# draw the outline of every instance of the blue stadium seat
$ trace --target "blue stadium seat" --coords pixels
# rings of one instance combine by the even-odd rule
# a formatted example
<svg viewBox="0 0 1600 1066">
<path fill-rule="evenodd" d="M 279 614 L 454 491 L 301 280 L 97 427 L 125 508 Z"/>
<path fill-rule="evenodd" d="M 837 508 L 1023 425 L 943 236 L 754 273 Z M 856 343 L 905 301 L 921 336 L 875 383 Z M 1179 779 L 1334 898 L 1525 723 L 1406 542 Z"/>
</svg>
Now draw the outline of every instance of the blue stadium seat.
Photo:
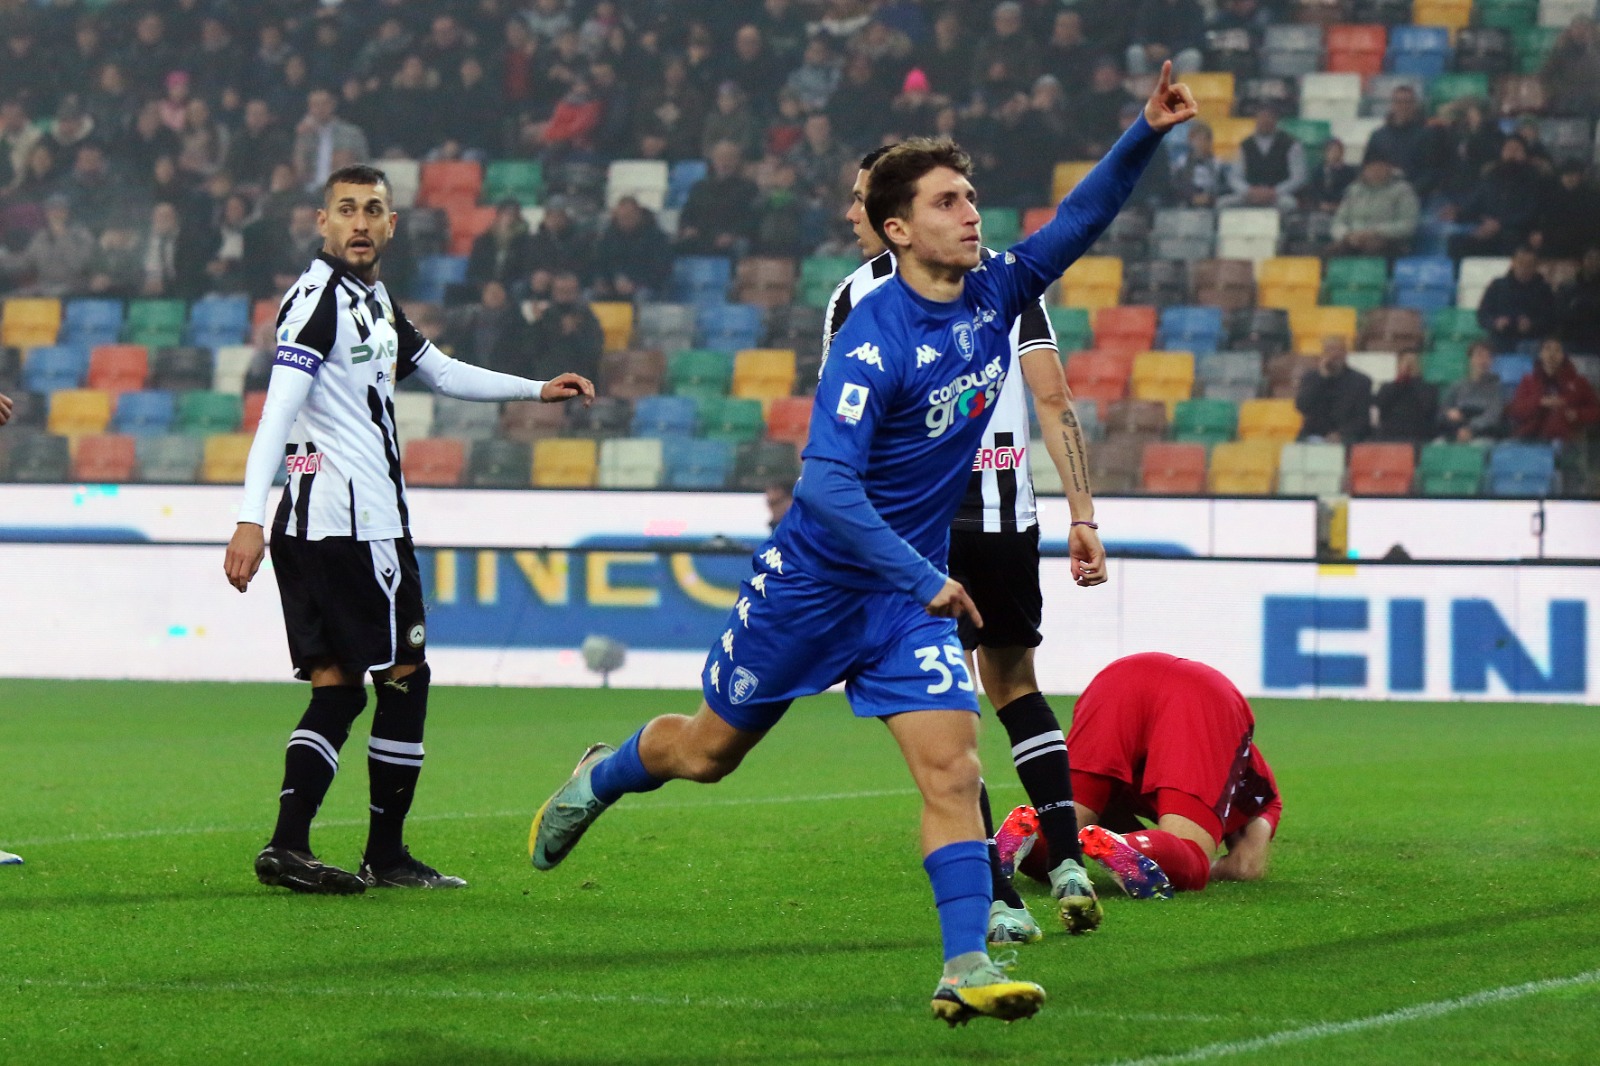
<svg viewBox="0 0 1600 1066">
<path fill-rule="evenodd" d="M 1503 497 L 1542 497 L 1550 495 L 1554 490 L 1555 468 L 1554 450 L 1547 443 L 1505 442 L 1495 446 L 1490 454 L 1487 475 L 1487 491 L 1489 495 Z"/>
<path fill-rule="evenodd" d="M 466 279 L 467 261 L 465 256 L 425 256 L 418 260 L 415 279 L 412 286 L 411 297 L 417 300 L 438 303 L 444 300 L 446 290 L 449 285 L 464 283 Z"/>
<path fill-rule="evenodd" d="M 1391 282 L 1393 305 L 1400 307 L 1412 308 L 1428 314 L 1455 304 L 1456 288 L 1454 262 L 1447 256 L 1411 256 L 1396 260 Z"/>
<path fill-rule="evenodd" d="M 681 256 L 674 260 L 672 278 L 673 298 L 686 302 L 701 304 L 724 300 L 732 279 L 732 264 L 728 258 L 717 256 Z"/>
<path fill-rule="evenodd" d="M 89 362 L 89 349 L 83 346 L 64 344 L 60 345 L 36 347 L 29 350 L 23 360 L 22 383 L 24 390 L 39 393 L 48 393 L 61 389 L 81 387 L 85 379 Z"/>
<path fill-rule="evenodd" d="M 250 329 L 251 307 L 248 297 L 241 295 L 229 295 L 211 294 L 197 300 L 191 305 L 186 335 L 188 344 L 212 348 L 241 343 L 247 340 Z"/>
<path fill-rule="evenodd" d="M 124 393 L 118 398 L 110 425 L 111 432 L 136 436 L 154 436 L 168 433 L 175 418 L 176 408 L 175 394 L 163 389 Z"/>
<path fill-rule="evenodd" d="M 700 307 L 697 317 L 697 330 L 700 336 L 699 347 L 721 351 L 735 351 L 758 347 L 762 330 L 762 308 L 746 304 L 720 304 Z"/>
<path fill-rule="evenodd" d="M 1493 356 L 1493 370 L 1501 382 L 1508 399 L 1525 376 L 1532 372 L 1536 359 L 1532 354 L 1510 353 Z"/>
<path fill-rule="evenodd" d="M 1159 322 L 1158 347 L 1164 350 L 1186 350 L 1197 354 L 1216 352 L 1223 332 L 1223 313 L 1221 308 L 1209 306 L 1177 306 L 1162 309 Z"/>
<path fill-rule="evenodd" d="M 1441 26 L 1397 26 L 1390 29 L 1386 57 L 1386 69 L 1391 73 L 1417 75 L 1428 78 L 1436 77 L 1448 69 L 1451 57 L 1450 30 Z"/>
<path fill-rule="evenodd" d="M 686 203 L 690 189 L 707 175 L 708 167 L 704 160 L 684 160 L 672 164 L 669 174 L 669 180 L 665 200 L 665 207 L 669 209 L 681 209 Z"/>
<path fill-rule="evenodd" d="M 725 488 L 732 468 L 735 451 L 732 441 L 670 437 L 663 440 L 663 482 L 666 487 L 679 489 L 714 490 Z"/>
<path fill-rule="evenodd" d="M 685 396 L 646 396 L 638 399 L 635 404 L 630 435 L 637 437 L 691 437 L 695 433 L 698 420 L 698 406 L 693 398 Z"/>
<path fill-rule="evenodd" d="M 65 343 L 90 346 L 117 343 L 121 333 L 125 309 L 119 299 L 72 299 L 66 303 L 61 340 Z"/>
</svg>

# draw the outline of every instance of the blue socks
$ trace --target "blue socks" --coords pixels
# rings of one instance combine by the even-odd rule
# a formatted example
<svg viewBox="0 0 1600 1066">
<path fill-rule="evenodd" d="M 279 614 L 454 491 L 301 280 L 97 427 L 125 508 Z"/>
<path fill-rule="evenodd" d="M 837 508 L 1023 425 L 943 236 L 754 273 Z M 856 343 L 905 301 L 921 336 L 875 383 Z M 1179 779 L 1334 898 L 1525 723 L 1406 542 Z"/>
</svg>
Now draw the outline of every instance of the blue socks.
<svg viewBox="0 0 1600 1066">
<path fill-rule="evenodd" d="M 957 841 L 937 849 L 924 859 L 924 866 L 931 883 L 939 916 L 945 961 L 969 952 L 987 952 L 986 931 L 991 898 L 991 876 L 985 841 Z"/>
<path fill-rule="evenodd" d="M 614 803 L 624 794 L 647 792 L 660 788 L 664 782 L 650 774 L 643 764 L 638 749 L 642 728 L 624 742 L 614 755 L 595 764 L 590 776 L 590 786 L 596 798 L 607 805 Z"/>
</svg>

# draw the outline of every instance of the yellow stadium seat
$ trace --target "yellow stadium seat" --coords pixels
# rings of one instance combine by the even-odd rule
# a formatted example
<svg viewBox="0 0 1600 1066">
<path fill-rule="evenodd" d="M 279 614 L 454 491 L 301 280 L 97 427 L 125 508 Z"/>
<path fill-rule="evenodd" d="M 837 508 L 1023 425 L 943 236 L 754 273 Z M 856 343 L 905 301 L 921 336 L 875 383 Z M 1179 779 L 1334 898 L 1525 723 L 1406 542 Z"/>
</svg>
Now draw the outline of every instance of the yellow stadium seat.
<svg viewBox="0 0 1600 1066">
<path fill-rule="evenodd" d="M 1303 418 L 1290 398 L 1249 398 L 1240 403 L 1238 421 L 1238 439 L 1243 442 L 1267 443 L 1277 447 L 1297 439 Z"/>
<path fill-rule="evenodd" d="M 1314 256 L 1276 256 L 1262 261 L 1256 268 L 1257 285 L 1280 285 L 1309 287 L 1315 290 L 1320 286 L 1322 278 L 1322 264 L 1320 259 Z"/>
<path fill-rule="evenodd" d="M 1235 91 L 1235 75 L 1230 72 L 1196 72 L 1184 76 L 1182 80 L 1190 89 L 1200 109 L 1200 113 L 1209 122 L 1218 117 L 1226 117 L 1232 114 Z"/>
<path fill-rule="evenodd" d="M 594 439 L 545 438 L 534 442 L 532 482 L 535 487 L 548 488 L 588 488 L 596 485 L 598 446 Z"/>
<path fill-rule="evenodd" d="M 1472 0 L 1414 0 L 1412 19 L 1413 25 L 1440 26 L 1448 28 L 1452 34 L 1453 41 L 1455 31 L 1470 25 L 1473 6 Z"/>
<path fill-rule="evenodd" d="M 1294 350 L 1300 354 L 1316 354 L 1321 351 L 1323 339 L 1328 336 L 1341 336 L 1349 347 L 1354 347 L 1357 330 L 1358 312 L 1354 307 L 1336 307 L 1315 306 L 1290 309 L 1290 328 L 1294 338 Z"/>
<path fill-rule="evenodd" d="M 788 349 L 748 349 L 737 352 L 735 356 L 730 396 L 741 398 L 753 398 L 761 401 L 765 418 L 773 400 L 792 395 L 796 376 L 796 352 Z"/>
<path fill-rule="evenodd" d="M 63 389 L 50 394 L 48 418 L 48 431 L 53 434 L 71 436 L 103 433 L 109 423 L 113 406 L 113 395 L 108 391 L 97 389 Z"/>
<path fill-rule="evenodd" d="M 246 464 L 253 437 L 251 433 L 225 433 L 211 435 L 205 440 L 201 475 L 202 482 L 218 484 L 243 484 Z"/>
<path fill-rule="evenodd" d="M 1214 153 L 1218 159 L 1233 160 L 1238 156 L 1240 145 L 1254 132 L 1255 120 L 1251 118 L 1240 118 L 1219 116 L 1208 120 L 1208 124 L 1212 126 L 1214 137 Z"/>
<path fill-rule="evenodd" d="M 0 344 L 11 347 L 28 347 L 52 345 L 56 343 L 62 319 L 62 305 L 60 299 L 21 297 L 4 300 L 3 318 L 0 322 Z"/>
<path fill-rule="evenodd" d="M 1168 421 L 1172 419 L 1177 402 L 1192 397 L 1195 374 L 1194 354 L 1186 351 L 1146 351 L 1135 356 L 1131 376 L 1131 393 L 1134 399 L 1162 401 L 1166 404 Z"/>
<path fill-rule="evenodd" d="M 1317 289 L 1291 285 L 1261 285 L 1258 290 L 1257 302 L 1260 307 L 1278 309 L 1294 312 L 1296 309 L 1317 307 L 1319 293 Z"/>
<path fill-rule="evenodd" d="M 1095 309 L 1116 306 L 1120 303 L 1123 274 L 1122 258 L 1111 256 L 1086 256 L 1073 263 L 1061 280 L 1061 302 L 1067 306 Z"/>
<path fill-rule="evenodd" d="M 1095 161 L 1077 161 L 1059 162 L 1053 168 L 1052 199 L 1058 202 L 1071 192 L 1095 165 Z"/>
<path fill-rule="evenodd" d="M 604 350 L 612 351 L 627 350 L 631 344 L 634 315 L 634 307 L 631 302 L 621 301 L 592 302 L 590 306 L 599 321 L 604 335 Z"/>
<path fill-rule="evenodd" d="M 1258 441 L 1235 441 L 1217 444 L 1213 450 L 1209 476 L 1209 488 L 1212 493 L 1222 495 L 1267 495 L 1273 492 L 1281 446 L 1274 443 Z"/>
</svg>

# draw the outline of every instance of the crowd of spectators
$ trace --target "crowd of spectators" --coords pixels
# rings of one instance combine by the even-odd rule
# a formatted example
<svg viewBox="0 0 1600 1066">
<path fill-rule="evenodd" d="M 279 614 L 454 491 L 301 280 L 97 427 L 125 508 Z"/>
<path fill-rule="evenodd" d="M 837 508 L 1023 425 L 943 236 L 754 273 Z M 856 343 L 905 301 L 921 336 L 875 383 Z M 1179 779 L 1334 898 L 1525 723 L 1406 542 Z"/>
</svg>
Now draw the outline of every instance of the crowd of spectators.
<svg viewBox="0 0 1600 1066">
<path fill-rule="evenodd" d="M 1048 203 L 1055 162 L 1099 157 L 1139 111 L 1140 80 L 1170 58 L 1181 73 L 1201 69 L 1217 32 L 1260 45 L 1266 26 L 1291 19 L 1287 0 L 1224 0 L 1209 17 L 1197 0 L 983 0 L 341 0 L 126 0 L 98 5 L 0 1 L 0 289 L 10 294 L 196 297 L 210 291 L 277 297 L 316 250 L 316 192 L 331 169 L 355 160 L 539 159 L 546 172 L 542 219 L 531 229 L 515 200 L 498 205 L 493 225 L 474 242 L 456 307 L 435 323 L 459 355 L 526 374 L 529 351 L 594 376 L 603 337 L 588 300 L 648 298 L 664 286 L 674 254 L 803 255 L 851 248 L 839 211 L 859 154 L 893 137 L 948 133 L 974 153 L 985 204 L 1024 209 Z M 1159 154 L 1132 202 L 1140 208 L 1257 206 L 1328 214 L 1328 255 L 1406 255 L 1424 218 L 1452 225 L 1451 255 L 1513 255 L 1513 269 L 1488 288 L 1480 318 L 1495 353 L 1556 338 L 1555 350 L 1600 351 L 1600 194 L 1587 161 L 1552 162 L 1536 124 L 1467 97 L 1430 113 L 1417 92 L 1402 84 L 1359 159 L 1334 138 L 1312 155 L 1283 125 L 1280 104 L 1261 103 L 1236 159 L 1219 160 L 1211 127 L 1198 120 L 1177 152 Z M 1516 431 L 1547 437 L 1591 421 L 1568 364 L 1545 356 L 1503 415 L 1480 384 L 1482 367 L 1441 398 L 1420 380 L 1413 356 L 1373 402 L 1337 350 L 1302 382 L 1308 435 L 1336 439 Z M 614 159 L 705 160 L 708 173 L 689 190 L 674 230 L 631 197 L 604 209 L 604 166 Z M 1582 17 L 1561 33 L 1543 68 L 1549 114 L 1600 119 L 1600 33 Z M 414 256 L 403 227 L 384 265 L 389 285 L 405 295 Z M 1574 279 L 1553 291 L 1538 269 L 1549 258 L 1583 259 Z"/>
</svg>

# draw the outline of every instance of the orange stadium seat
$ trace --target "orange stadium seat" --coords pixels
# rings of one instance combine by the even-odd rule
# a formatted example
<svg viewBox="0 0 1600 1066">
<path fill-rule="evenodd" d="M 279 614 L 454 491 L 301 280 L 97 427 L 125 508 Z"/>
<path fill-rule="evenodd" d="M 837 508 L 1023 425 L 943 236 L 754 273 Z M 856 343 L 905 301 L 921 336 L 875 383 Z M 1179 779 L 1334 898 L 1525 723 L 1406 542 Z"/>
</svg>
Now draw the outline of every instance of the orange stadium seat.
<svg viewBox="0 0 1600 1066">
<path fill-rule="evenodd" d="M 142 390 L 148 377 L 149 364 L 147 349 L 142 345 L 112 344 L 95 346 L 91 351 L 87 382 L 90 387 L 117 393 Z"/>
<path fill-rule="evenodd" d="M 418 438 L 406 442 L 402 464 L 404 479 L 409 486 L 425 486 L 452 487 L 460 484 L 466 460 L 466 446 L 464 441 L 454 438 Z"/>
<path fill-rule="evenodd" d="M 79 440 L 73 455 L 73 476 L 75 480 L 97 484 L 113 484 L 131 482 L 136 464 L 135 437 L 119 434 L 87 435 Z"/>
<path fill-rule="evenodd" d="M 1037 207 L 1027 209 L 1023 214 L 1021 220 L 1021 234 L 1024 238 L 1031 235 L 1045 225 L 1049 223 L 1056 213 L 1056 207 Z"/>
<path fill-rule="evenodd" d="M 452 205 L 446 209 L 450 230 L 450 255 L 469 256 L 474 241 L 492 226 L 497 210 L 494 206 L 479 206 L 471 203 Z"/>
<path fill-rule="evenodd" d="M 1141 491 L 1155 494 L 1178 495 L 1204 495 L 1206 486 L 1206 446 L 1198 443 L 1152 442 L 1145 445 L 1141 467 Z"/>
<path fill-rule="evenodd" d="M 1155 307 L 1142 305 L 1127 305 L 1102 308 L 1095 310 L 1093 330 L 1096 349 L 1135 352 L 1149 350 L 1154 343 L 1158 328 L 1158 315 Z"/>
<path fill-rule="evenodd" d="M 267 394 L 264 390 L 255 390 L 244 394 L 243 398 L 241 431 L 253 434 L 259 425 Z"/>
<path fill-rule="evenodd" d="M 1110 404 L 1126 397 L 1134 358 L 1133 352 L 1116 350 L 1074 351 L 1066 361 L 1066 374 L 1069 386 L 1078 403 L 1089 401 L 1096 404 L 1096 412 L 1103 420 Z"/>
<path fill-rule="evenodd" d="M 768 410 L 766 431 L 767 439 L 794 444 L 797 448 L 804 445 L 808 437 L 813 404 L 811 396 L 786 396 L 774 400 Z"/>
<path fill-rule="evenodd" d="M 1404 496 L 1410 494 L 1415 470 L 1415 452 L 1409 443 L 1360 443 L 1351 447 L 1349 459 L 1349 474 L 1350 494 L 1360 496 Z"/>
<path fill-rule="evenodd" d="M 418 205 L 448 209 L 453 206 L 471 206 L 477 203 L 483 180 L 481 163 L 469 161 L 437 161 L 422 164 L 417 199 Z"/>
<path fill-rule="evenodd" d="M 1328 56 L 1324 69 L 1329 72 L 1358 74 L 1367 77 L 1382 73 L 1387 45 L 1387 33 L 1384 26 L 1373 24 L 1340 24 L 1327 27 L 1325 38 Z"/>
</svg>

